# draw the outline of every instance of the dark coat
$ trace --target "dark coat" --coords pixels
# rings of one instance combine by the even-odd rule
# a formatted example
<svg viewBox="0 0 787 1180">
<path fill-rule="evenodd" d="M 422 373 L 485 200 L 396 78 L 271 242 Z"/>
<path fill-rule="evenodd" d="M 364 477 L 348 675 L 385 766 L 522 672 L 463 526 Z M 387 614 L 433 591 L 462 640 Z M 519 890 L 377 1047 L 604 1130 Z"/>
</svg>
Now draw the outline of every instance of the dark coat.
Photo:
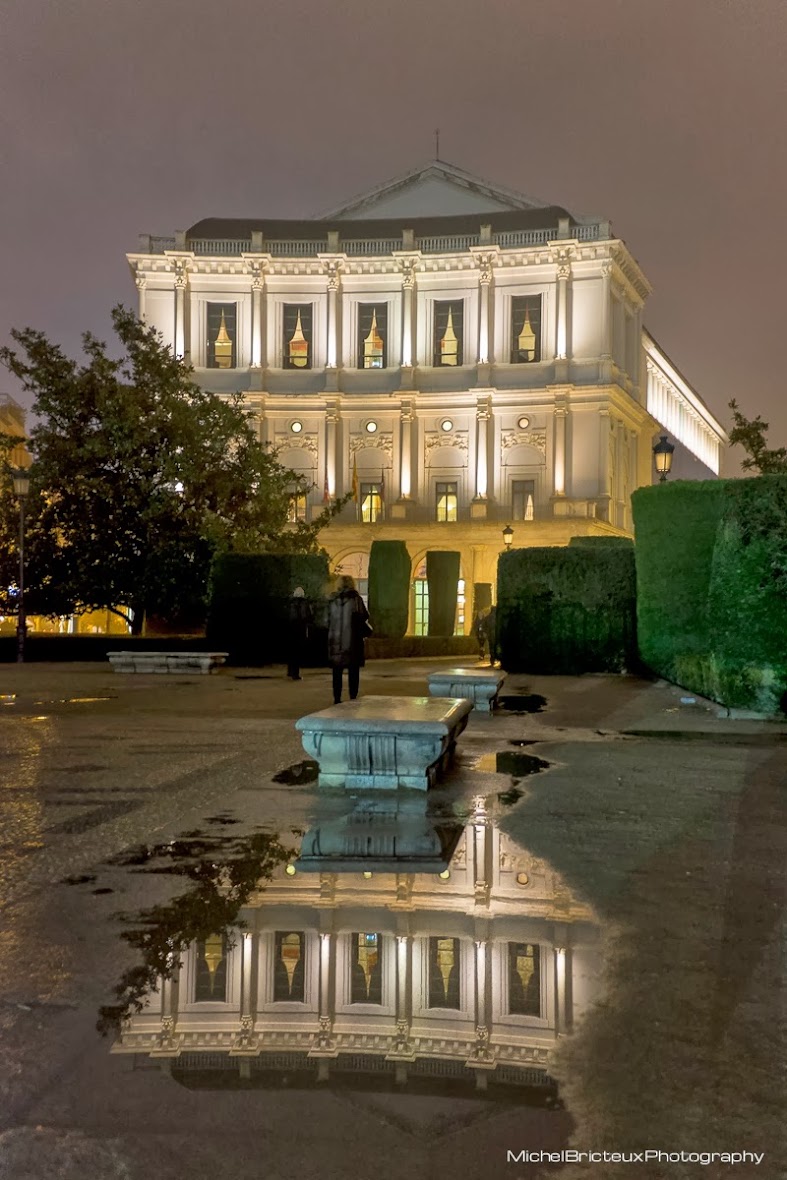
<svg viewBox="0 0 787 1180">
<path fill-rule="evenodd" d="M 356 590 L 344 590 L 330 598 L 328 614 L 328 653 L 329 663 L 335 667 L 363 666 L 365 662 L 364 643 L 367 622 L 369 615 L 362 598 Z"/>
</svg>

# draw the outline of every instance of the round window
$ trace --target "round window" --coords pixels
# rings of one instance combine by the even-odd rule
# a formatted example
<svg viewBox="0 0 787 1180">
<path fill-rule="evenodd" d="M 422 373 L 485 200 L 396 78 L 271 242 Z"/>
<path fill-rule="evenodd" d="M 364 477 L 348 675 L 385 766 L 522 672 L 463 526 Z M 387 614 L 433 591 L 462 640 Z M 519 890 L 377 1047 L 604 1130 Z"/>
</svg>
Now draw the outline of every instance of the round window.
<svg viewBox="0 0 787 1180">
<path fill-rule="evenodd" d="M 303 431 L 303 423 L 297 420 L 292 422 L 290 428 L 292 432 L 297 434 Z"/>
<path fill-rule="evenodd" d="M 368 421 L 365 428 L 368 433 L 372 434 L 376 432 L 378 428 L 378 424 L 374 421 Z"/>
<path fill-rule="evenodd" d="M 518 427 L 521 429 L 525 429 L 529 426 L 530 422 L 529 418 L 527 416 L 523 416 L 518 419 Z"/>
<path fill-rule="evenodd" d="M 447 418 L 441 422 L 440 427 L 443 432 L 450 432 L 453 428 L 453 421 Z"/>
</svg>

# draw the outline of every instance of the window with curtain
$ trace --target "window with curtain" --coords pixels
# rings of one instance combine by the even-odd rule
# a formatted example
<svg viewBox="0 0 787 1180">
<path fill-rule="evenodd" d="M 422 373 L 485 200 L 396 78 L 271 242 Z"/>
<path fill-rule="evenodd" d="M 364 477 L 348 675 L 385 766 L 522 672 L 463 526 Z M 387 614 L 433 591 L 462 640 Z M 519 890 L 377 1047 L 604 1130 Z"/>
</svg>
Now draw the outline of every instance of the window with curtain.
<svg viewBox="0 0 787 1180">
<path fill-rule="evenodd" d="M 285 304 L 283 310 L 283 367 L 291 369 L 310 369 L 312 365 L 312 341 L 313 309 L 311 304 Z"/>
<path fill-rule="evenodd" d="M 530 363 L 540 361 L 541 357 L 541 295 L 514 296 L 511 301 L 511 362 L 515 364 L 520 363 Z"/>
<path fill-rule="evenodd" d="M 382 935 L 378 933 L 355 932 L 351 936 L 351 991 L 350 1002 L 354 1004 L 382 1004 Z"/>
<path fill-rule="evenodd" d="M 428 1008 L 445 1008 L 458 1010 L 460 1006 L 460 944 L 457 938 L 430 937 L 428 944 Z"/>
<path fill-rule="evenodd" d="M 461 366 L 463 362 L 463 300 L 439 301 L 434 303 L 434 365 L 438 367 L 443 366 Z"/>
<path fill-rule="evenodd" d="M 521 521 L 534 519 L 535 487 L 535 480 L 513 480 L 511 484 L 511 510 L 513 519 Z"/>
<path fill-rule="evenodd" d="M 227 955 L 228 945 L 226 933 L 212 935 L 196 942 L 196 966 L 194 1002 L 227 1002 Z"/>
<path fill-rule="evenodd" d="M 236 367 L 236 339 L 237 305 L 233 303 L 207 303 L 207 367 L 212 368 L 230 369 Z"/>
<path fill-rule="evenodd" d="M 387 364 L 387 304 L 358 304 L 358 367 L 364 369 L 385 368 Z"/>
<path fill-rule="evenodd" d="M 304 961 L 305 939 L 303 932 L 276 931 L 274 943 L 274 980 L 273 999 L 277 1002 L 291 1001 L 303 1002 L 305 994 L 305 970 Z"/>
<path fill-rule="evenodd" d="M 508 986 L 509 1010 L 510 1014 L 537 1016 L 541 1015 L 541 990 L 540 947 L 536 944 L 508 943 Z"/>
</svg>

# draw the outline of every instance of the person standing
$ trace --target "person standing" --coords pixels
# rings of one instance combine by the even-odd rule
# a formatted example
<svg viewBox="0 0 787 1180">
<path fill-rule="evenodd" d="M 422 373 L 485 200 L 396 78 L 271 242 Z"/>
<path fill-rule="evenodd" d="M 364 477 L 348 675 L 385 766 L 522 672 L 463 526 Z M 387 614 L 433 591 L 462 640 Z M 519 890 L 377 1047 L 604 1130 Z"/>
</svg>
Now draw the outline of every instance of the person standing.
<svg viewBox="0 0 787 1180">
<path fill-rule="evenodd" d="M 357 698 L 359 689 L 360 669 L 365 663 L 364 640 L 372 631 L 367 609 L 355 586 L 354 579 L 346 574 L 339 577 L 338 589 L 329 602 L 328 621 L 328 655 L 332 670 L 333 694 L 335 704 L 341 703 L 343 675 L 343 669 L 347 669 L 349 694 L 351 701 Z"/>
<path fill-rule="evenodd" d="M 309 627 L 313 620 L 311 608 L 305 597 L 304 589 L 298 585 L 293 592 L 288 604 L 288 659 L 287 676 L 294 680 L 301 680 L 300 668 L 304 658 L 309 634 Z"/>
</svg>

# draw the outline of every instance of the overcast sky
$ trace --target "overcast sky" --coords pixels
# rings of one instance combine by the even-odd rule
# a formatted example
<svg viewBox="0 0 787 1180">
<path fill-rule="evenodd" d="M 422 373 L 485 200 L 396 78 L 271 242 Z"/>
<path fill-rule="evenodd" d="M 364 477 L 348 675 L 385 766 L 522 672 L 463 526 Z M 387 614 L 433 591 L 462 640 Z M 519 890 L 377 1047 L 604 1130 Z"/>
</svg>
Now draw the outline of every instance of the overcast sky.
<svg viewBox="0 0 787 1180">
<path fill-rule="evenodd" d="M 74 354 L 83 329 L 109 336 L 109 308 L 118 301 L 136 308 L 136 294 L 124 257 L 142 231 L 168 235 L 206 216 L 308 217 L 431 159 L 434 129 L 441 127 L 440 157 L 482 177 L 583 213 L 609 217 L 654 286 L 645 324 L 726 426 L 729 398 L 771 422 L 771 445 L 787 444 L 787 389 L 782 364 L 787 308 L 783 293 L 787 267 L 787 0 L 357 0 L 0 0 L 0 232 L 1 236 L 0 339 L 14 326 L 38 326 Z M 13 378 L 1 370 L 0 389 L 24 400 Z"/>
</svg>

